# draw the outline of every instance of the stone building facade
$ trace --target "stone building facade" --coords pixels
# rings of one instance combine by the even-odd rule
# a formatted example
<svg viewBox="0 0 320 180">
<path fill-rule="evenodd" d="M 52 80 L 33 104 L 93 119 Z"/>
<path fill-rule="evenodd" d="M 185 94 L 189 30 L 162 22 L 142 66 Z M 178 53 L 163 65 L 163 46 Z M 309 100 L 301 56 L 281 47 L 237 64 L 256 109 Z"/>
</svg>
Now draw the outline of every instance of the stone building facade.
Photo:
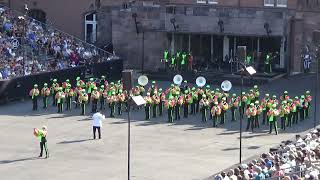
<svg viewBox="0 0 320 180">
<path fill-rule="evenodd" d="M 111 37 L 115 51 L 126 60 L 125 65 L 129 68 L 140 69 L 156 71 L 164 67 L 160 60 L 163 56 L 163 51 L 166 49 L 173 53 L 178 50 L 183 51 L 192 51 L 193 53 L 204 54 L 205 58 L 209 59 L 216 58 L 218 56 L 223 59 L 226 55 L 231 56 L 236 54 L 238 46 L 246 46 L 248 54 L 252 54 L 254 58 L 256 68 L 260 69 L 265 55 L 269 50 L 274 50 L 279 56 L 275 63 L 275 67 L 278 71 L 293 74 L 298 73 L 303 71 L 303 65 L 301 57 L 302 48 L 307 44 L 312 44 L 312 37 L 313 31 L 320 29 L 319 19 L 320 6 L 318 1 L 282 0 L 230 0 L 226 1 L 218 0 L 172 0 L 158 1 L 135 1 L 135 3 L 124 5 L 108 7 L 102 7 L 98 13 L 106 19 L 100 18 L 100 22 L 109 22 L 107 26 L 111 27 L 112 36 Z M 110 29 L 104 28 L 99 29 L 102 40 L 106 34 L 110 33 Z M 137 28 L 132 14 L 136 14 Z M 221 20 L 224 28 L 222 32 L 221 28 Z M 171 19 L 174 19 L 174 26 Z M 266 28 L 266 23 L 270 32 Z"/>
</svg>

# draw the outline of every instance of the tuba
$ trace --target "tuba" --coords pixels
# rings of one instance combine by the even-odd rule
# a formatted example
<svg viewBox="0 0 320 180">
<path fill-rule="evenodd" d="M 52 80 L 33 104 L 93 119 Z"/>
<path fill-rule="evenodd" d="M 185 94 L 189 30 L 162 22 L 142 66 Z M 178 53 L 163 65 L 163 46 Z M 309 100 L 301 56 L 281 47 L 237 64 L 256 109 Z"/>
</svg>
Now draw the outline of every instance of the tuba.
<svg viewBox="0 0 320 180">
<path fill-rule="evenodd" d="M 144 75 L 140 75 L 142 76 L 139 76 L 138 80 L 138 84 L 142 86 L 144 86 L 148 84 L 148 77 Z"/>
<path fill-rule="evenodd" d="M 221 85 L 221 89 L 225 92 L 226 92 L 230 91 L 232 87 L 232 83 L 230 81 L 226 80 L 222 82 Z"/>
<path fill-rule="evenodd" d="M 196 83 L 198 87 L 204 87 L 206 83 L 206 79 L 203 77 L 201 76 L 196 79 Z"/>
<path fill-rule="evenodd" d="M 182 76 L 178 74 L 179 75 L 175 75 L 173 79 L 174 84 L 180 86 L 183 80 L 183 77 Z"/>
</svg>

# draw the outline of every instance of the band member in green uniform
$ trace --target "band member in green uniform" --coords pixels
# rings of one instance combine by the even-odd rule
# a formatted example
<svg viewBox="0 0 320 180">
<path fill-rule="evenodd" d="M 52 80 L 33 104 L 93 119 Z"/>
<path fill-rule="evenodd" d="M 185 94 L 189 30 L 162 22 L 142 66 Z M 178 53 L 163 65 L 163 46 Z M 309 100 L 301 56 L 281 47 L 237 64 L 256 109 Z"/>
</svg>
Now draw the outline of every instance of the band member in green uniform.
<svg viewBox="0 0 320 180">
<path fill-rule="evenodd" d="M 58 113 L 62 113 L 63 111 L 63 105 L 65 97 L 65 93 L 63 92 L 63 88 L 61 87 L 59 87 L 58 92 L 57 92 L 55 97 L 56 99 L 58 109 Z"/>
<path fill-rule="evenodd" d="M 97 112 L 98 102 L 98 101 L 100 98 L 100 92 L 99 92 L 97 87 L 95 86 L 94 86 L 92 91 L 91 92 L 92 108 L 91 114 L 92 113 L 93 113 Z"/>
<path fill-rule="evenodd" d="M 242 100 L 241 101 L 239 110 L 240 118 L 243 118 L 244 116 L 245 111 L 246 107 L 246 103 L 248 98 L 246 94 L 246 92 L 242 92 Z"/>
<path fill-rule="evenodd" d="M 31 97 L 33 106 L 33 110 L 36 111 L 38 108 L 38 104 L 37 106 L 38 102 L 37 104 L 37 99 L 40 93 L 39 88 L 38 90 L 38 86 L 39 85 L 35 84 L 33 89 L 30 90 L 29 95 Z"/>
<path fill-rule="evenodd" d="M 170 65 L 172 70 L 175 70 L 176 64 L 176 58 L 177 57 L 173 56 L 171 58 L 171 65 Z"/>
<path fill-rule="evenodd" d="M 209 102 L 205 94 L 203 94 L 201 99 L 199 103 L 199 104 L 201 111 L 202 117 L 202 121 L 205 122 L 207 121 L 207 111 L 209 108 Z"/>
<path fill-rule="evenodd" d="M 305 96 L 305 107 L 306 107 L 305 111 L 306 113 L 305 114 L 306 118 L 309 118 L 310 113 L 310 109 L 311 105 L 312 97 L 310 94 L 310 91 L 306 91 Z"/>
<path fill-rule="evenodd" d="M 72 99 L 74 95 L 74 92 L 72 88 L 71 89 L 71 84 L 68 84 L 65 90 L 66 99 L 66 103 L 67 105 L 66 110 L 69 110 L 70 112 L 72 104 Z"/>
<path fill-rule="evenodd" d="M 88 95 L 89 99 L 88 104 L 90 104 L 91 94 L 92 91 L 95 86 L 96 88 L 96 83 L 94 82 L 94 78 L 90 78 L 89 81 L 88 83 L 87 81 L 86 87 L 86 91 Z"/>
<path fill-rule="evenodd" d="M 231 121 L 236 121 L 236 110 L 238 107 L 240 98 L 236 96 L 238 95 L 234 94 L 233 94 L 231 99 L 230 100 L 230 107 L 232 119 Z"/>
<path fill-rule="evenodd" d="M 192 96 L 192 100 L 193 98 L 191 105 L 191 114 L 195 115 L 196 113 L 196 103 L 198 99 L 198 92 L 197 92 L 195 87 L 192 87 L 192 93 L 191 91 Z"/>
<path fill-rule="evenodd" d="M 165 105 L 168 110 L 168 122 L 171 123 L 173 122 L 173 110 L 175 105 L 175 101 L 173 96 L 169 96 L 169 98 L 166 102 Z"/>
<path fill-rule="evenodd" d="M 80 95 L 78 99 L 79 103 L 81 107 L 81 115 L 85 115 L 86 105 L 89 99 L 89 97 L 85 90 L 86 89 L 82 89 L 80 92 Z"/>
<path fill-rule="evenodd" d="M 199 105 L 201 98 L 202 100 L 202 95 L 204 95 L 204 90 L 200 87 L 199 86 L 198 90 L 196 104 L 196 112 L 197 114 L 200 110 L 200 103 Z"/>
<path fill-rule="evenodd" d="M 114 116 L 115 112 L 115 105 L 117 101 L 116 92 L 114 91 L 113 90 L 111 96 L 108 96 L 107 100 L 110 106 L 110 117 L 116 117 Z"/>
<path fill-rule="evenodd" d="M 123 103 L 124 105 L 126 99 L 125 92 L 123 92 L 122 88 L 121 90 L 120 88 L 119 93 L 117 96 L 118 111 L 118 115 L 122 115 L 122 111 Z"/>
<path fill-rule="evenodd" d="M 260 93 L 258 85 L 254 85 L 253 90 L 254 97 L 254 101 L 258 101 L 259 99 Z"/>
<path fill-rule="evenodd" d="M 192 99 L 192 94 L 187 91 L 189 90 L 185 90 L 184 93 L 184 118 L 188 118 L 189 109 L 189 105 L 192 104 L 193 98 Z"/>
<path fill-rule="evenodd" d="M 164 51 L 164 55 L 163 59 L 164 57 L 163 61 L 164 59 L 165 69 L 168 69 L 169 65 L 168 63 L 169 59 L 169 54 L 168 50 L 166 50 Z"/>
<path fill-rule="evenodd" d="M 187 69 L 186 63 L 187 59 L 187 55 L 184 51 L 182 54 L 181 65 L 181 69 L 182 71 L 186 71 Z"/>
<path fill-rule="evenodd" d="M 269 134 L 273 133 L 272 132 L 272 128 L 274 128 L 276 135 L 278 134 L 277 125 L 277 121 L 276 117 L 279 115 L 279 111 L 275 108 L 277 107 L 276 104 L 273 104 L 271 108 L 269 110 L 267 114 L 267 116 L 269 123 Z"/>
<path fill-rule="evenodd" d="M 222 97 L 221 100 L 220 107 L 221 105 L 221 117 L 220 117 L 221 119 L 220 124 L 224 124 L 225 123 L 226 113 L 229 108 L 229 106 L 226 100 L 226 97 Z"/>
<path fill-rule="evenodd" d="M 296 96 L 293 102 L 294 105 L 292 105 L 293 119 L 293 124 L 298 124 L 299 114 L 298 116 L 299 109 L 298 111 L 299 107 L 301 107 L 299 98 L 300 97 Z"/>
<path fill-rule="evenodd" d="M 221 108 L 218 102 L 219 101 L 214 101 L 214 105 L 211 110 L 211 112 L 213 119 L 213 127 L 217 127 L 217 121 L 218 121 L 221 114 Z"/>
<path fill-rule="evenodd" d="M 294 117 L 294 113 L 296 112 L 296 107 L 292 99 L 288 99 L 288 105 L 290 112 L 290 114 L 289 112 L 287 119 L 288 117 L 288 126 L 290 127 L 292 126 L 292 122 Z"/>
<path fill-rule="evenodd" d="M 267 117 L 267 113 L 269 110 L 269 105 L 268 105 L 270 100 L 270 96 L 269 94 L 265 94 L 264 100 L 263 98 L 261 105 L 262 103 L 262 107 L 263 113 L 262 111 L 263 117 L 262 124 L 265 125 L 266 123 Z"/>
<path fill-rule="evenodd" d="M 49 151 L 47 145 L 47 127 L 45 126 L 43 126 L 41 130 L 36 128 L 34 128 L 34 135 L 39 139 L 40 143 L 40 155 L 37 157 L 42 157 L 43 155 L 43 149 L 45 150 L 46 156 L 45 158 L 49 158 Z"/>
<path fill-rule="evenodd" d="M 156 118 L 157 114 L 157 107 L 159 107 L 160 101 L 161 101 L 159 95 L 158 97 L 158 92 L 156 91 L 154 91 L 152 96 L 151 97 L 152 101 L 152 114 L 153 116 L 151 117 Z M 150 94 L 151 95 L 151 92 Z"/>
<path fill-rule="evenodd" d="M 150 120 L 150 112 L 152 103 L 152 99 L 149 92 L 148 91 L 147 96 L 144 97 L 144 98 L 146 102 L 145 107 L 145 120 Z"/>
<path fill-rule="evenodd" d="M 166 100 L 166 96 L 161 87 L 159 90 L 160 101 L 159 104 L 159 116 L 162 116 L 163 112 L 163 110 L 164 104 Z"/>
<path fill-rule="evenodd" d="M 184 96 L 182 95 L 178 96 L 176 98 L 176 103 L 174 109 L 175 107 L 175 120 L 180 120 L 180 111 L 182 104 L 183 106 L 184 100 Z"/>
<path fill-rule="evenodd" d="M 260 128 L 259 117 L 263 110 L 263 109 L 258 100 L 256 101 L 255 102 L 255 107 L 257 111 L 256 115 L 254 117 L 254 127 L 256 128 Z"/>
<path fill-rule="evenodd" d="M 53 82 L 50 89 L 51 91 L 51 92 L 53 103 L 52 105 L 55 106 L 57 105 L 55 96 L 58 91 L 59 85 L 57 82 L 57 79 L 53 79 Z"/>
<path fill-rule="evenodd" d="M 254 103 L 250 103 L 249 107 L 247 108 L 246 113 L 248 120 L 247 126 L 246 130 L 248 131 L 250 127 L 251 124 L 251 129 L 253 133 L 254 125 L 254 117 L 256 116 L 257 112 L 256 107 L 255 109 Z"/>
<path fill-rule="evenodd" d="M 305 97 L 306 96 L 302 95 L 300 97 L 300 105 L 299 109 L 300 113 L 300 121 L 306 120 L 305 119 L 305 107 L 306 109 L 305 102 Z"/>
<path fill-rule="evenodd" d="M 265 73 L 272 73 L 271 57 L 271 53 L 268 53 L 266 56 L 264 64 L 265 68 Z"/>
<path fill-rule="evenodd" d="M 48 108 L 48 99 L 50 95 L 50 88 L 48 88 L 48 84 L 46 83 L 44 83 L 44 86 L 41 90 L 41 95 L 43 98 L 43 108 L 46 109 Z"/>
<path fill-rule="evenodd" d="M 105 108 L 105 103 L 107 95 L 107 92 L 105 95 L 106 90 L 105 92 L 105 86 L 103 85 L 101 85 L 99 89 L 100 97 L 99 102 L 100 100 L 100 110 L 104 110 Z"/>
</svg>

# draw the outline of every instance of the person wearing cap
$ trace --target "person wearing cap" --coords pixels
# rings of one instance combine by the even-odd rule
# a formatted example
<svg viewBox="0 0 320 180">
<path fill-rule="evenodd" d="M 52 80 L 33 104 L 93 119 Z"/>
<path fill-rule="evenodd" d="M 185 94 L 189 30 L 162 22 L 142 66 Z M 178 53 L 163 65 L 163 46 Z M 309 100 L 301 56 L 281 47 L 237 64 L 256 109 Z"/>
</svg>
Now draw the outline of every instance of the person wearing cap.
<svg viewBox="0 0 320 180">
<path fill-rule="evenodd" d="M 305 113 L 306 105 L 305 107 L 306 100 L 305 102 L 305 97 L 306 96 L 302 95 L 300 97 L 300 109 L 299 107 L 300 113 L 300 121 L 303 121 L 305 118 Z"/>
<path fill-rule="evenodd" d="M 186 52 L 183 52 L 181 56 L 181 71 L 186 71 L 187 67 L 186 66 L 187 55 Z"/>
<path fill-rule="evenodd" d="M 285 101 L 286 101 L 291 97 L 288 95 L 288 91 L 284 91 L 282 97 L 281 95 L 280 100 Z"/>
<path fill-rule="evenodd" d="M 189 88 L 187 80 L 184 80 L 181 86 L 182 87 L 181 90 L 183 93 L 188 92 L 189 93 L 190 92 L 190 88 Z M 187 91 L 186 92 L 186 90 L 187 90 Z"/>
<path fill-rule="evenodd" d="M 117 97 L 117 103 L 118 111 L 118 115 L 122 115 L 122 110 L 123 104 L 124 104 L 126 100 L 126 96 L 124 91 L 121 89 L 120 89 L 118 94 Z"/>
<path fill-rule="evenodd" d="M 102 87 L 100 86 L 105 85 L 106 79 L 106 78 L 103 74 L 100 79 L 98 85 L 97 83 L 97 87 Z"/>
<path fill-rule="evenodd" d="M 97 87 L 95 86 L 94 86 L 92 91 L 91 94 L 92 105 L 92 109 L 91 113 L 95 113 L 97 111 L 98 101 L 100 98 L 100 92 L 99 92 Z"/>
<path fill-rule="evenodd" d="M 200 100 L 202 99 L 202 95 L 204 95 L 204 90 L 200 87 L 199 86 L 197 93 L 196 108 L 196 112 L 197 114 L 200 110 Z"/>
<path fill-rule="evenodd" d="M 245 108 L 248 97 L 246 94 L 246 92 L 242 92 L 242 96 L 241 94 L 242 98 L 241 101 L 239 105 L 240 106 L 239 110 L 240 118 L 243 118 L 245 112 L 246 106 Z"/>
<path fill-rule="evenodd" d="M 94 78 L 90 78 L 86 85 L 86 91 L 88 95 L 88 98 L 91 99 L 91 93 L 94 87 L 96 87 L 96 83 L 94 82 Z M 90 101 L 88 101 L 88 104 L 90 104 Z"/>
<path fill-rule="evenodd" d="M 268 110 L 269 112 L 269 108 L 268 104 L 270 100 L 270 96 L 269 94 L 265 94 L 265 96 L 262 101 L 261 103 L 262 109 L 262 114 L 263 118 L 262 123 L 264 125 L 266 124 L 267 114 Z"/>
<path fill-rule="evenodd" d="M 53 103 L 52 105 L 55 106 L 57 105 L 55 96 L 58 91 L 59 85 L 57 82 L 57 79 L 53 79 L 53 82 L 50 89 L 51 91 L 51 92 Z"/>
<path fill-rule="evenodd" d="M 236 110 L 238 107 L 240 98 L 239 97 L 238 98 L 236 94 L 232 94 L 232 98 L 230 100 L 230 104 L 229 102 L 230 106 L 232 120 L 230 121 L 236 121 Z"/>
<path fill-rule="evenodd" d="M 185 90 L 184 93 L 184 118 L 188 118 L 189 108 L 189 104 L 190 106 L 193 102 L 192 94 L 187 91 L 189 90 Z"/>
<path fill-rule="evenodd" d="M 150 120 L 150 114 L 151 114 L 150 112 L 152 103 L 152 99 L 149 92 L 148 91 L 147 96 L 144 97 L 145 102 L 146 100 L 145 109 L 145 120 Z"/>
<path fill-rule="evenodd" d="M 257 111 L 256 115 L 254 117 L 254 127 L 256 128 L 260 128 L 259 117 L 263 110 L 263 109 L 258 100 L 256 101 L 255 102 L 255 107 Z"/>
<path fill-rule="evenodd" d="M 36 83 L 33 88 L 33 89 L 30 90 L 29 95 L 31 97 L 33 106 L 33 111 L 36 111 L 38 108 L 38 104 L 37 106 L 38 102 L 37 104 L 37 99 L 40 93 L 39 88 L 38 90 L 38 86 Z"/>
<path fill-rule="evenodd" d="M 291 123 L 295 124 L 298 124 L 299 114 L 298 115 L 299 111 L 300 106 L 301 108 L 299 97 L 297 96 L 296 95 L 293 101 L 292 106 L 293 107 L 294 105 L 295 109 L 290 111 L 292 111 L 293 112 L 293 116 L 292 120 L 293 122 Z"/>
<path fill-rule="evenodd" d="M 169 52 L 170 51 L 166 50 L 164 52 L 163 58 L 162 62 L 163 61 L 165 68 L 166 71 L 168 68 L 169 53 Z"/>
<path fill-rule="evenodd" d="M 65 90 L 66 100 L 66 105 L 67 103 L 66 110 L 70 110 L 69 111 L 71 110 L 72 102 L 72 98 L 73 98 L 75 94 L 73 89 L 71 88 L 71 84 L 67 84 L 67 86 Z"/>
<path fill-rule="evenodd" d="M 64 92 L 66 88 L 70 85 L 71 88 L 70 80 L 68 79 L 66 79 L 66 81 L 62 83 L 62 87 Z"/>
<path fill-rule="evenodd" d="M 195 87 L 192 87 L 192 93 L 191 91 L 192 97 L 193 101 L 192 99 L 191 110 L 191 114 L 195 115 L 196 113 L 196 102 L 198 98 L 198 92 L 197 92 Z"/>
<path fill-rule="evenodd" d="M 55 96 L 56 101 L 58 109 L 58 113 L 62 113 L 63 111 L 63 101 L 65 98 L 65 93 L 63 92 L 63 88 L 61 87 L 59 87 L 58 91 Z"/>
<path fill-rule="evenodd" d="M 180 114 L 181 106 L 183 106 L 184 100 L 184 96 L 181 94 L 180 96 L 176 97 L 176 101 L 174 109 L 175 113 L 175 120 L 180 120 L 181 116 L 180 118 Z"/>
<path fill-rule="evenodd" d="M 81 107 L 81 115 L 85 115 L 86 105 L 89 99 L 88 94 L 87 94 L 85 89 L 83 89 L 80 91 L 80 95 L 78 100 Z"/>
<path fill-rule="evenodd" d="M 37 157 L 42 157 L 43 155 L 43 149 L 45 150 L 46 156 L 45 158 L 49 158 L 49 151 L 47 145 L 47 133 L 48 135 L 47 127 L 45 126 L 43 126 L 42 129 L 40 129 L 34 128 L 34 135 L 39 139 L 40 143 L 40 155 Z"/>
<path fill-rule="evenodd" d="M 149 92 L 151 97 L 155 94 L 157 94 L 158 90 L 156 86 L 156 82 L 154 81 L 152 81 L 152 85 L 151 86 L 148 90 L 148 92 Z"/>
<path fill-rule="evenodd" d="M 176 103 L 174 98 L 173 96 L 169 96 L 168 100 L 165 102 L 165 106 L 168 110 L 168 121 L 169 123 L 173 123 L 173 110 L 175 106 L 175 102 Z"/>
<path fill-rule="evenodd" d="M 267 114 L 268 122 L 269 120 L 269 134 L 273 133 L 272 132 L 272 128 L 274 128 L 276 135 L 278 134 L 277 125 L 277 121 L 276 117 L 279 115 L 279 111 L 275 108 L 277 108 L 276 104 L 273 104 L 271 108 L 269 110 Z"/>
<path fill-rule="evenodd" d="M 115 112 L 115 107 L 117 100 L 116 92 L 114 90 L 111 95 L 112 96 L 108 96 L 107 100 L 109 104 L 110 108 L 110 117 L 116 117 L 114 116 Z"/>
<path fill-rule="evenodd" d="M 48 98 L 50 95 L 50 88 L 48 88 L 48 84 L 46 83 L 44 83 L 44 86 L 41 90 L 41 95 L 43 98 L 43 108 L 46 109 L 48 108 Z"/>
<path fill-rule="evenodd" d="M 75 103 L 75 108 L 78 108 L 78 104 L 80 95 L 81 95 L 82 88 L 80 85 L 79 86 L 77 82 L 77 86 L 74 90 L 75 94 L 74 94 L 76 105 Z"/>
<path fill-rule="evenodd" d="M 212 119 L 213 123 L 213 127 L 217 127 L 217 123 L 219 118 L 221 114 L 221 108 L 218 102 L 219 101 L 215 101 L 213 107 L 211 109 Z"/>
<path fill-rule="evenodd" d="M 160 97 L 159 108 L 158 106 L 159 112 L 159 116 L 162 116 L 163 112 L 163 110 L 164 104 L 166 100 L 166 96 L 162 89 L 163 88 L 160 88 L 158 93 L 160 94 L 158 96 Z"/>
<path fill-rule="evenodd" d="M 221 100 L 220 104 L 221 110 L 220 121 L 221 119 L 220 124 L 224 124 L 225 122 L 226 117 L 226 113 L 229 108 L 229 103 L 228 105 L 226 97 L 222 97 Z"/>
<path fill-rule="evenodd" d="M 107 95 L 107 91 L 105 90 L 105 86 L 103 85 L 101 85 L 99 89 L 100 97 L 99 101 L 100 103 L 100 110 L 105 110 L 105 102 Z"/>
<path fill-rule="evenodd" d="M 255 106 L 254 107 L 254 103 L 250 103 L 249 108 L 247 108 L 246 113 L 248 119 L 246 131 L 248 131 L 250 127 L 251 124 L 251 129 L 253 133 L 254 125 L 254 117 L 256 116 L 257 112 L 257 110 Z"/>
<path fill-rule="evenodd" d="M 293 117 L 296 110 L 296 107 L 292 99 L 288 99 L 288 103 L 287 105 L 289 109 L 290 112 L 287 117 L 288 125 L 290 128 L 292 125 Z"/>
<path fill-rule="evenodd" d="M 279 109 L 279 116 L 281 120 L 281 129 L 284 130 L 285 130 L 286 126 L 287 118 L 287 101 L 282 101 L 282 103 Z"/>
<path fill-rule="evenodd" d="M 158 91 L 156 88 L 153 92 L 153 95 L 151 97 L 152 99 L 152 117 L 155 118 L 156 118 L 157 114 L 157 108 L 159 105 L 161 100 L 160 99 L 160 95 L 159 97 Z M 151 93 L 149 94 L 151 95 Z"/>
<path fill-rule="evenodd" d="M 199 103 L 200 108 L 202 117 L 202 121 L 205 122 L 207 121 L 207 111 L 209 108 L 209 102 L 205 94 L 203 94 L 201 99 Z"/>
<path fill-rule="evenodd" d="M 260 93 L 258 85 L 254 85 L 253 89 L 254 93 L 253 91 L 254 97 L 254 101 L 260 100 L 259 99 Z"/>
<path fill-rule="evenodd" d="M 306 108 L 305 111 L 305 117 L 308 118 L 309 118 L 310 113 L 310 109 L 311 105 L 312 97 L 310 94 L 310 91 L 306 91 L 305 96 L 305 104 Z"/>
</svg>

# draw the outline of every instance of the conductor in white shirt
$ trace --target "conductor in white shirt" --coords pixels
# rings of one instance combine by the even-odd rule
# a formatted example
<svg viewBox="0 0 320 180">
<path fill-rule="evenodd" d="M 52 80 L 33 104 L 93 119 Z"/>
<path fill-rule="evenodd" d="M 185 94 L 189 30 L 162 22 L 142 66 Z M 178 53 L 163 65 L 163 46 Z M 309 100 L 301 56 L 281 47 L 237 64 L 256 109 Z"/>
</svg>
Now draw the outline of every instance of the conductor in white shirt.
<svg viewBox="0 0 320 180">
<path fill-rule="evenodd" d="M 105 119 L 105 116 L 100 113 L 100 110 L 96 110 L 98 111 L 94 114 L 93 113 L 92 119 L 93 117 L 93 138 L 96 139 L 96 130 L 98 130 L 99 139 L 101 139 L 101 134 L 102 120 Z"/>
</svg>

